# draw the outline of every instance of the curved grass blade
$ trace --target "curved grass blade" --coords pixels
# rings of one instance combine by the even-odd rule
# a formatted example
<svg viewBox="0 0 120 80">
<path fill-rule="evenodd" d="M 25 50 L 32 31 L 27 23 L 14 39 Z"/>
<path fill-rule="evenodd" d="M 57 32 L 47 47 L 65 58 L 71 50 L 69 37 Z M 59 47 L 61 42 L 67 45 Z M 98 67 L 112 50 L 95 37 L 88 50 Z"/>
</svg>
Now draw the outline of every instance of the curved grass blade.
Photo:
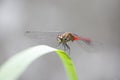
<svg viewBox="0 0 120 80">
<path fill-rule="evenodd" d="M 50 53 L 48 52 L 53 52 L 53 51 L 57 52 L 57 53 L 60 57 L 63 62 L 63 63 L 65 67 L 66 73 L 67 71 L 68 79 L 71 80 L 78 80 L 77 77 L 77 76 L 74 69 L 71 59 L 70 60 L 69 56 L 66 55 L 65 52 L 64 52 L 60 50 L 58 50 L 54 48 L 44 45 L 39 45 L 41 46 L 36 46 L 28 49 L 19 53 L 15 55 L 6 62 L 0 67 L 0 80 L 17 80 L 29 65 L 35 60 L 41 56 Z"/>
<path fill-rule="evenodd" d="M 75 69 L 73 65 L 73 63 L 71 59 L 65 52 L 61 50 L 58 50 L 56 51 L 59 56 L 61 59 L 64 65 L 68 78 L 68 80 L 78 80 L 77 75 Z"/>
</svg>

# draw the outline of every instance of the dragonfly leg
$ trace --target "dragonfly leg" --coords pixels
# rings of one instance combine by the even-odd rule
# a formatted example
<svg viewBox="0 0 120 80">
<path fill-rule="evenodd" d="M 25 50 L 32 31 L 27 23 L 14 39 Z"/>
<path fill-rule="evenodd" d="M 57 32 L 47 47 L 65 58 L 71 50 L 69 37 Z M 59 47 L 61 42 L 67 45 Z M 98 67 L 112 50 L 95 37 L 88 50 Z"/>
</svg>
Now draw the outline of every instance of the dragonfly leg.
<svg viewBox="0 0 120 80">
<path fill-rule="evenodd" d="M 68 44 L 65 44 L 66 47 L 68 51 L 68 55 L 70 55 L 70 46 L 69 48 Z"/>
<path fill-rule="evenodd" d="M 63 43 L 64 51 L 67 51 L 67 47 L 65 43 L 64 45 Z"/>
<path fill-rule="evenodd" d="M 68 44 L 62 44 L 64 49 L 64 51 L 68 51 L 68 55 L 70 55 L 70 46 L 69 48 Z"/>
</svg>

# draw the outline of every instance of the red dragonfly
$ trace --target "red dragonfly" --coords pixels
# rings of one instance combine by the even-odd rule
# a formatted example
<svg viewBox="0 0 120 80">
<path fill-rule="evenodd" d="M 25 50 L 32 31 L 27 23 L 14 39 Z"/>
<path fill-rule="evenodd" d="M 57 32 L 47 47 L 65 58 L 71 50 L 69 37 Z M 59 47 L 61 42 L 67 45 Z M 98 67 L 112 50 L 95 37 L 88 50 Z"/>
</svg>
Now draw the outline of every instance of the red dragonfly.
<svg viewBox="0 0 120 80">
<path fill-rule="evenodd" d="M 71 41 L 74 42 L 72 41 L 76 41 L 80 40 L 87 44 L 90 44 L 91 42 L 91 40 L 90 39 L 85 37 L 81 37 L 73 33 L 69 32 L 65 32 L 62 34 L 58 34 L 57 38 L 58 44 L 58 45 L 62 44 L 64 48 L 65 52 L 67 50 L 69 50 L 69 55 L 70 53 L 70 48 L 68 44 L 67 43 Z"/>
<path fill-rule="evenodd" d="M 64 51 L 68 51 L 69 55 L 70 53 L 70 48 L 68 44 L 68 42 L 70 42 L 77 41 L 75 42 L 79 41 L 83 41 L 82 42 L 86 44 L 84 45 L 90 45 L 91 44 L 91 40 L 88 38 L 79 36 L 76 34 L 69 32 L 41 32 L 37 31 L 39 32 L 35 31 L 26 31 L 25 35 L 31 37 L 29 38 L 33 38 L 31 39 L 36 41 L 33 41 L 38 43 L 36 44 L 45 44 L 55 47 L 57 46 L 54 44 L 58 43 L 58 46 L 62 45 L 64 50 Z M 56 39 L 57 37 L 57 41 Z M 81 43 L 80 44 L 81 46 Z"/>
</svg>

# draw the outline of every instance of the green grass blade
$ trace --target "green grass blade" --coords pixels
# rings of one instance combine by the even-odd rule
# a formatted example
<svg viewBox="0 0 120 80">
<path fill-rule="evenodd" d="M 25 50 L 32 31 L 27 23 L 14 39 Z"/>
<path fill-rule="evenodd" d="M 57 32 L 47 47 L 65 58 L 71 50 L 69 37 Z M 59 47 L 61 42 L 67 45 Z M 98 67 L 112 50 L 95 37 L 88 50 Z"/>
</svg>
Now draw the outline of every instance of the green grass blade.
<svg viewBox="0 0 120 80">
<path fill-rule="evenodd" d="M 68 80 L 78 80 L 75 69 L 73 63 L 71 59 L 65 52 L 61 50 L 58 50 L 56 51 L 59 56 L 61 59 L 64 65 L 68 78 Z"/>
<path fill-rule="evenodd" d="M 48 46 L 42 45 L 38 46 L 36 46 L 28 49 L 17 54 L 11 58 L 0 67 L 0 80 L 17 80 L 29 65 L 35 60 L 41 56 L 49 53 L 50 52 L 56 51 L 62 60 L 66 70 L 68 77 L 69 80 L 77 80 L 77 78 L 73 65 L 71 60 L 63 51 L 59 50 L 56 49 Z"/>
</svg>

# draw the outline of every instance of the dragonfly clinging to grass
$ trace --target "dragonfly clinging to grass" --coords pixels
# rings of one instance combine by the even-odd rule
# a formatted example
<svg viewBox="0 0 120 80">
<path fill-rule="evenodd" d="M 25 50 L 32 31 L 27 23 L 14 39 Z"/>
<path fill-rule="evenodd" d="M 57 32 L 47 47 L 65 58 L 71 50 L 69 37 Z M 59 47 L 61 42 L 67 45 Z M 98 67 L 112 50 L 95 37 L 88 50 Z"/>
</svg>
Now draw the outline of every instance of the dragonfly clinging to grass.
<svg viewBox="0 0 120 80">
<path fill-rule="evenodd" d="M 48 45 L 54 47 L 60 46 L 63 47 L 64 52 L 65 50 L 70 56 L 70 46 L 67 44 L 70 42 L 77 42 L 77 45 L 80 45 L 78 46 L 88 51 L 92 51 L 91 50 L 94 45 L 93 42 L 94 44 L 93 40 L 91 41 L 92 40 L 86 37 L 78 36 L 77 34 L 69 32 L 47 32 L 33 31 L 26 31 L 25 35 L 29 37 L 29 39 L 30 37 L 32 41 L 33 39 L 35 43 L 44 45 Z M 95 47 L 97 47 L 96 44 Z M 57 41 L 56 39 L 57 37 Z"/>
</svg>

